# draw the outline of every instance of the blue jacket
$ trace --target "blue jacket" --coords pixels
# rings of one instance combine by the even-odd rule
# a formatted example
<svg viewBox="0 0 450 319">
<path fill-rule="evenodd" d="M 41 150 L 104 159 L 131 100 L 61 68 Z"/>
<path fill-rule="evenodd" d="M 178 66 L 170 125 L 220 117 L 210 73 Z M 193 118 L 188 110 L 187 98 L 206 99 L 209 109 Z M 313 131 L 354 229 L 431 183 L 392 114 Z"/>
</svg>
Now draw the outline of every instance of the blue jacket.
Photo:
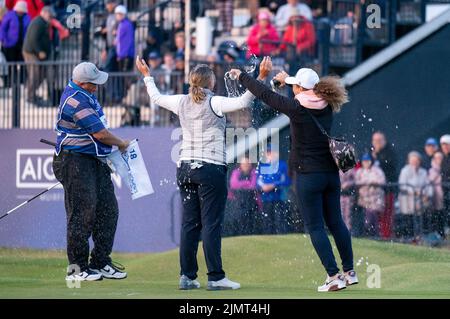
<svg viewBox="0 0 450 319">
<path fill-rule="evenodd" d="M 0 40 L 4 48 L 9 48 L 13 47 L 18 43 L 19 39 L 19 17 L 15 11 L 8 11 L 3 18 L 0 27 Z M 23 19 L 23 37 L 22 41 L 25 39 L 26 32 L 31 20 L 28 14 L 24 14 Z"/>
<path fill-rule="evenodd" d="M 109 155 L 112 151 L 112 147 L 104 144 L 95 139 L 92 135 L 108 127 L 103 111 L 96 97 L 83 89 L 71 81 L 70 81 L 63 93 L 58 111 L 56 127 L 55 128 L 58 134 L 56 149 L 56 153 L 59 154 L 62 148 L 66 150 L 71 150 L 75 152 L 101 157 Z"/>
<path fill-rule="evenodd" d="M 134 59 L 135 55 L 135 49 L 134 28 L 133 23 L 127 18 L 126 18 L 120 22 L 118 26 L 116 38 L 116 45 L 117 57 L 120 59 L 130 57 Z"/>
<path fill-rule="evenodd" d="M 288 187 L 292 183 L 288 175 L 288 166 L 286 162 L 282 160 L 277 161 L 279 162 L 271 163 L 258 163 L 257 172 L 257 185 L 260 190 L 264 184 L 273 184 L 277 187 L 273 191 L 269 192 L 261 192 L 261 197 L 263 202 L 282 201 L 287 200 L 287 193 Z"/>
</svg>

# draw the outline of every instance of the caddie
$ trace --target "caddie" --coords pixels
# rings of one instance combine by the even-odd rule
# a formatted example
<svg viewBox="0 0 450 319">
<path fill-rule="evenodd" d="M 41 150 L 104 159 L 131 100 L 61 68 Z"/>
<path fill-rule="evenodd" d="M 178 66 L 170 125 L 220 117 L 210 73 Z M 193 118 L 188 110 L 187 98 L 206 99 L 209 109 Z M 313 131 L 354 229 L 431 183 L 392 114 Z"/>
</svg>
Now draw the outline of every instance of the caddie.
<svg viewBox="0 0 450 319">
<path fill-rule="evenodd" d="M 113 264 L 110 255 L 112 250 L 118 218 L 118 206 L 111 178 L 111 172 L 104 158 L 117 148 L 124 153 L 130 142 L 116 136 L 109 131 L 103 110 L 94 94 L 97 90 L 97 86 L 105 84 L 108 78 L 108 74 L 99 70 L 93 63 L 84 62 L 79 64 L 74 68 L 72 77 L 62 95 L 60 102 L 55 129 L 57 133 L 57 138 L 53 166 L 55 177 L 62 183 L 64 190 L 65 206 L 67 217 L 67 252 L 69 264 L 66 281 L 95 281 L 103 278 L 114 279 L 123 279 L 127 276 L 122 265 Z M 89 239 L 92 235 L 94 246 L 90 253 Z"/>
</svg>

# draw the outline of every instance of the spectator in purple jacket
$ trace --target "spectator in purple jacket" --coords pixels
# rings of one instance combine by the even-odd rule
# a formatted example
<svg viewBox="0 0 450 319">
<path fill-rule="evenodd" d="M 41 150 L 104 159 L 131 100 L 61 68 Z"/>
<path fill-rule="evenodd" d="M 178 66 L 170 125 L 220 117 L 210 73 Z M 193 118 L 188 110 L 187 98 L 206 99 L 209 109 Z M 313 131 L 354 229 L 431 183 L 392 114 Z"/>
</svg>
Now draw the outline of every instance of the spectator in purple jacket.
<svg viewBox="0 0 450 319">
<path fill-rule="evenodd" d="M 230 187 L 229 198 L 235 205 L 237 209 L 233 210 L 240 213 L 234 221 L 236 223 L 234 228 L 237 234 L 241 235 L 246 234 L 253 234 L 257 232 L 258 220 L 257 216 L 258 210 L 258 194 L 256 186 L 257 177 L 256 172 L 248 157 L 243 157 L 238 168 L 234 169 L 231 174 L 230 181 Z"/>
<path fill-rule="evenodd" d="M 26 32 L 31 20 L 27 12 L 27 3 L 24 1 L 18 1 L 12 10 L 7 12 L 3 18 L 0 27 L 0 40 L 2 44 L 2 50 L 7 61 L 23 61 L 22 48 Z"/>
<path fill-rule="evenodd" d="M 135 32 L 133 24 L 127 17 L 127 10 L 125 6 L 120 5 L 115 8 L 115 15 L 118 22 L 118 26 L 117 31 L 115 42 L 117 54 L 117 59 L 119 66 L 119 71 L 126 72 L 132 70 L 135 53 L 135 45 L 134 32 Z"/>
<path fill-rule="evenodd" d="M 115 42 L 118 67 L 118 72 L 130 72 L 133 68 L 133 64 L 135 53 L 135 46 L 134 27 L 132 22 L 127 18 L 127 8 L 122 5 L 118 5 L 114 11 L 117 23 L 117 28 Z M 131 77 L 122 77 L 116 80 L 114 101 L 120 102 L 127 93 L 128 89 L 131 85 Z"/>
</svg>

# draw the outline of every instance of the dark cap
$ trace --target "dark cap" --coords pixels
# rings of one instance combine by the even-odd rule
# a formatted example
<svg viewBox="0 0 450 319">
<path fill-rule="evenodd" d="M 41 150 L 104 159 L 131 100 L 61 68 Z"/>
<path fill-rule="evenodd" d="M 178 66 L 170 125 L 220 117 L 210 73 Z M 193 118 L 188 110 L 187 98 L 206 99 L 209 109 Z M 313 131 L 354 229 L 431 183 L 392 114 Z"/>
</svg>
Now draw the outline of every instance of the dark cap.
<svg viewBox="0 0 450 319">
<path fill-rule="evenodd" d="M 148 59 L 157 59 L 161 58 L 161 56 L 157 51 L 153 51 L 148 55 Z"/>
</svg>

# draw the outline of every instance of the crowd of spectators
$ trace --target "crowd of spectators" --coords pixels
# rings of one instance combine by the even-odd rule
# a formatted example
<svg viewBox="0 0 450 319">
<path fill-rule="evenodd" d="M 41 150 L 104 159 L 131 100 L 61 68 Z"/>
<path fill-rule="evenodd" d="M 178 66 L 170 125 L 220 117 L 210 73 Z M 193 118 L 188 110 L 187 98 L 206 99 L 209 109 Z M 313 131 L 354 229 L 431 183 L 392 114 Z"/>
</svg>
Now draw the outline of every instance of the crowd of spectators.
<svg viewBox="0 0 450 319">
<path fill-rule="evenodd" d="M 56 58 L 56 49 L 59 43 L 69 37 L 70 33 L 68 29 L 61 24 L 57 17 L 57 4 L 53 1 L 29 0 L 27 1 L 19 0 L 7 1 L 1 9 L 0 20 L 0 38 L 1 52 L 7 62 L 27 62 L 27 72 L 19 72 L 14 68 L 10 68 L 2 80 L 5 87 L 10 87 L 14 81 L 22 83 L 27 79 L 27 102 L 32 103 L 38 106 L 46 106 L 48 101 L 44 101 L 37 93 L 38 88 L 45 78 L 51 78 L 46 69 L 33 64 L 39 61 L 48 61 Z"/>
<path fill-rule="evenodd" d="M 427 138 L 423 151 L 413 151 L 409 152 L 404 165 L 400 165 L 395 151 L 382 132 L 374 132 L 368 152 L 362 155 L 357 167 L 345 173 L 340 173 L 341 181 L 341 208 L 344 221 L 354 236 L 377 238 L 388 240 L 395 239 L 406 242 L 419 243 L 427 240 L 436 243 L 449 237 L 450 223 L 450 135 L 441 136 L 439 143 L 435 138 Z M 229 212 L 226 225 L 226 234 L 272 234 L 286 233 L 294 230 L 292 216 L 296 216 L 301 219 L 301 213 L 292 212 L 296 207 L 287 196 L 291 185 L 284 161 L 280 160 L 277 152 L 271 152 L 270 147 L 262 160 L 254 168 L 247 158 L 242 159 L 240 166 L 233 170 L 230 177 Z"/>
</svg>

